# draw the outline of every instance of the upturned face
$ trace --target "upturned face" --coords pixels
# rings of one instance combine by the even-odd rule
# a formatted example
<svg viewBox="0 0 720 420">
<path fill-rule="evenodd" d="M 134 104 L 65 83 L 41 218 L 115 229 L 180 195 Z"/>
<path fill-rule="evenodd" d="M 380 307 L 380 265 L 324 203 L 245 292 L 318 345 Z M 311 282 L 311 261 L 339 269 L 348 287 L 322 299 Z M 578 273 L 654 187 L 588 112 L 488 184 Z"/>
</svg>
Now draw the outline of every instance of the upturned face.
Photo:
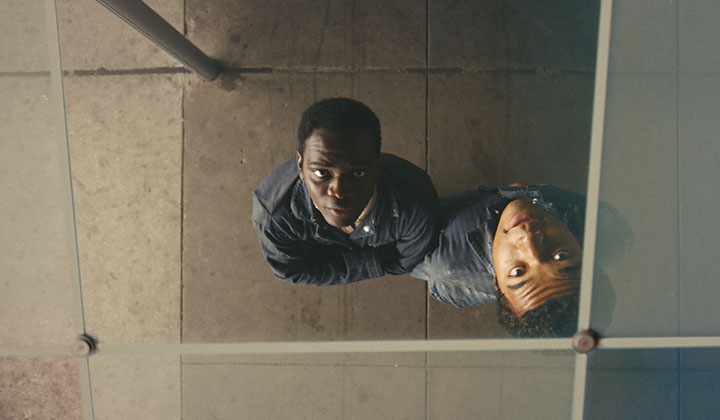
<svg viewBox="0 0 720 420">
<path fill-rule="evenodd" d="M 549 300 L 572 294 L 578 293 L 582 252 L 581 245 L 563 222 L 542 208 L 525 200 L 514 200 L 506 207 L 501 216 L 493 244 L 493 262 L 496 272 L 497 286 L 507 299 L 516 315 L 520 316 L 527 311 L 542 305 Z"/>
<path fill-rule="evenodd" d="M 372 196 L 380 172 L 379 157 L 374 141 L 365 130 L 341 137 L 324 129 L 316 129 L 305 142 L 303 153 L 297 155 L 297 162 L 300 178 L 304 181 L 312 201 L 327 223 L 338 228 L 350 225 L 356 220 Z"/>
</svg>

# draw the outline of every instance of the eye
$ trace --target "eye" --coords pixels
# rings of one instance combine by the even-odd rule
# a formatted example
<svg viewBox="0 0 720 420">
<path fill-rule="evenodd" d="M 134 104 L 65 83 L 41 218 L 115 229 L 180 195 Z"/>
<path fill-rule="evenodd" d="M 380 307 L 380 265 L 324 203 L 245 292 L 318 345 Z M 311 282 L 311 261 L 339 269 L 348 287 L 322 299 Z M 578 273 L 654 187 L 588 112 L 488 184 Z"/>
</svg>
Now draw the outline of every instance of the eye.
<svg viewBox="0 0 720 420">
<path fill-rule="evenodd" d="M 353 176 L 357 178 L 361 178 L 365 176 L 366 175 L 366 171 L 362 170 L 356 170 L 354 171 L 353 172 Z"/>
<path fill-rule="evenodd" d="M 525 269 L 522 267 L 516 267 L 512 268 L 509 275 L 512 277 L 519 277 L 525 274 Z"/>
<path fill-rule="evenodd" d="M 566 251 L 557 251 L 553 256 L 553 260 L 558 261 L 564 261 L 570 258 L 571 258 L 572 254 L 570 252 Z"/>
<path fill-rule="evenodd" d="M 324 169 L 315 169 L 317 170 L 313 170 L 312 172 L 316 177 L 321 178 L 326 178 L 328 175 L 328 171 Z"/>
</svg>

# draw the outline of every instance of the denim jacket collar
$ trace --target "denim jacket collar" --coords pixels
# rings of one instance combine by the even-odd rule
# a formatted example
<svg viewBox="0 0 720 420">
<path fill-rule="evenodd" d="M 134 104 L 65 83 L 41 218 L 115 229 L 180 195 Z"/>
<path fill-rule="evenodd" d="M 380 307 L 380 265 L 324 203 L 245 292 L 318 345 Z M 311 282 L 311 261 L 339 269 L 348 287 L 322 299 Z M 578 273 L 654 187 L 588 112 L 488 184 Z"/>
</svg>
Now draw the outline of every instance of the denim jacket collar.
<svg viewBox="0 0 720 420">
<path fill-rule="evenodd" d="M 385 188 L 384 180 L 381 174 L 377 182 L 377 190 L 378 195 L 375 204 L 370 212 L 360 225 L 348 236 L 353 239 L 367 237 L 376 234 L 378 221 L 385 220 L 391 217 L 400 218 L 400 212 L 397 198 L 394 194 L 390 193 L 389 188 Z M 313 224 L 315 228 L 315 232 L 318 236 L 323 228 L 327 229 L 329 226 L 320 213 L 315 207 L 307 191 L 307 189 L 302 179 L 298 179 L 292 191 L 290 205 L 292 214 L 299 219 L 307 221 Z"/>
</svg>

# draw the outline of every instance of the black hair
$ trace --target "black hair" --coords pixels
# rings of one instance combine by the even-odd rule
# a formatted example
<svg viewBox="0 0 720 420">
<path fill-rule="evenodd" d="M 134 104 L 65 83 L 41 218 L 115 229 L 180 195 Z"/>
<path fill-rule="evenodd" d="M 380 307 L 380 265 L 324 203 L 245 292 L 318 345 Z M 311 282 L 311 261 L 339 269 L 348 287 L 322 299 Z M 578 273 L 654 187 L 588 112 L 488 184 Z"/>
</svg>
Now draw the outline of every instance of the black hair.
<svg viewBox="0 0 720 420">
<path fill-rule="evenodd" d="M 365 105 L 353 99 L 338 97 L 324 99 L 313 104 L 303 112 L 298 129 L 298 152 L 303 155 L 305 142 L 316 129 L 324 129 L 339 135 L 348 135 L 353 134 L 360 130 L 367 130 L 371 137 L 376 142 L 376 152 L 380 152 L 381 139 L 380 122 L 376 115 Z"/>
<path fill-rule="evenodd" d="M 533 337 L 569 337 L 574 335 L 577 331 L 578 307 L 579 294 L 574 294 L 549 300 L 542 305 L 526 312 L 520 316 L 516 315 L 513 311 L 507 299 L 500 290 L 496 288 L 497 302 L 497 315 L 499 323 L 513 336 L 526 338 Z"/>
</svg>

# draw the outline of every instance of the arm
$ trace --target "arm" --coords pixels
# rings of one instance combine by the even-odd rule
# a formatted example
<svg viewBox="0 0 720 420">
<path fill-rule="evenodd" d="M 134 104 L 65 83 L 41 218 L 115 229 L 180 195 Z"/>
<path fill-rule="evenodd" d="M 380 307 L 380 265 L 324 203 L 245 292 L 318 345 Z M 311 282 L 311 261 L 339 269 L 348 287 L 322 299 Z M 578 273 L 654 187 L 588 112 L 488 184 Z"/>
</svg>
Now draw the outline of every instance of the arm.
<svg viewBox="0 0 720 420">
<path fill-rule="evenodd" d="M 402 274 L 410 272 L 430 252 L 437 246 L 439 223 L 439 208 L 436 196 L 432 200 L 428 199 L 426 205 L 416 205 L 411 214 L 402 218 L 400 222 L 399 237 L 395 244 L 396 258 L 383 265 L 384 271 L 389 274 Z"/>
<path fill-rule="evenodd" d="M 258 235 L 262 251 L 274 274 L 282 280 L 292 284 L 299 284 L 323 286 L 331 285 L 346 284 L 370 278 L 379 277 L 384 274 L 375 248 L 367 247 L 352 250 L 335 246 L 321 245 L 313 241 L 306 241 L 283 232 L 275 225 L 265 226 L 254 222 L 255 231 Z"/>
</svg>

